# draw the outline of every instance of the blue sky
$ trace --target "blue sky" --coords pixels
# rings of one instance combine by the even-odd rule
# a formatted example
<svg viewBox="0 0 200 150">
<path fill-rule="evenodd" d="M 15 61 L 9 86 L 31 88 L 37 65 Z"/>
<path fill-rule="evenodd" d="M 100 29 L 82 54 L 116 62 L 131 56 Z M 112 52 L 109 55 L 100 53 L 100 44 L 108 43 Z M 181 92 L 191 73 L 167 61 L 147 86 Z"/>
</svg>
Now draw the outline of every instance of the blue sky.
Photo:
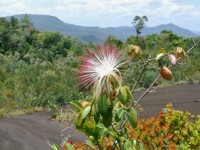
<svg viewBox="0 0 200 150">
<path fill-rule="evenodd" d="M 17 14 L 40 14 L 56 16 L 64 22 L 84 26 L 112 27 L 125 26 L 132 26 L 131 22 L 133 18 L 137 15 L 141 16 L 146 15 L 149 20 L 145 26 L 154 26 L 158 25 L 163 24 L 173 23 L 181 27 L 195 31 L 200 31 L 200 0 L 0 0 L 0 17 L 10 16 Z"/>
</svg>

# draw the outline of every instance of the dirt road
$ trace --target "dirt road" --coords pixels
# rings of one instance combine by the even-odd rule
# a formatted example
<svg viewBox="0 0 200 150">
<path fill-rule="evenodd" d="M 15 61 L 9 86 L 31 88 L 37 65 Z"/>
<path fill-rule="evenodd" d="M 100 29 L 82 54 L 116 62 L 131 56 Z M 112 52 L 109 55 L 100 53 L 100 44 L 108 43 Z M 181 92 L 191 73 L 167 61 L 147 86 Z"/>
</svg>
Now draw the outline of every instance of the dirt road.
<svg viewBox="0 0 200 150">
<path fill-rule="evenodd" d="M 144 112 L 139 115 L 142 117 L 144 117 L 157 116 L 160 110 L 166 106 L 166 104 L 171 103 L 173 104 L 174 109 L 178 110 L 191 112 L 191 113 L 195 115 L 200 114 L 200 84 L 189 84 L 187 85 L 179 85 L 171 87 L 156 89 L 154 92 L 154 90 L 146 95 L 142 100 L 140 104 L 144 108 Z M 137 92 L 135 95 L 135 99 L 137 100 L 142 94 L 144 92 L 140 91 L 142 92 Z"/>
<path fill-rule="evenodd" d="M 68 128 L 66 129 L 66 124 L 62 123 L 58 123 L 50 121 L 51 115 L 47 112 L 43 111 L 28 115 L 23 115 L 19 116 L 0 119 L 0 150 L 47 150 L 51 149 L 49 144 L 57 143 L 61 143 L 63 138 L 68 136 L 75 142 L 82 141 L 87 138 L 86 137 L 76 132 L 74 126 L 72 125 Z M 65 130 L 64 132 L 61 131 Z"/>
<path fill-rule="evenodd" d="M 54 143 L 60 143 L 63 138 L 61 132 L 65 127 L 65 125 L 61 123 L 50 122 L 51 115 L 47 112 L 43 111 L 28 115 L 23 115 L 14 117 L 4 118 L 0 119 L 0 150 L 46 150 L 50 149 L 48 142 L 51 144 Z M 156 116 L 161 109 L 168 103 L 173 103 L 174 108 L 177 109 L 190 112 L 193 114 L 200 114 L 200 84 L 189 85 L 184 85 L 165 88 L 157 89 L 149 94 L 142 100 L 141 104 L 144 109 L 144 112 L 140 114 L 140 117 Z M 65 136 L 72 136 L 72 140 L 79 141 L 86 138 L 82 135 L 76 133 L 73 126 L 65 131 Z M 135 95 L 135 100 L 143 93 L 138 91 Z"/>
</svg>

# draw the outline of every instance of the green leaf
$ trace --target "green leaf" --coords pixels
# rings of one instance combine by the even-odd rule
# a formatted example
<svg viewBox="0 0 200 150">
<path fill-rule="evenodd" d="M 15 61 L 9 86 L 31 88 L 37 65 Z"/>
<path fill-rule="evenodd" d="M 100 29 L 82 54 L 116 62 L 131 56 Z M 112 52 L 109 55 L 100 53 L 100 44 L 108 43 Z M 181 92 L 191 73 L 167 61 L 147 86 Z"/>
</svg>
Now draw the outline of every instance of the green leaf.
<svg viewBox="0 0 200 150">
<path fill-rule="evenodd" d="M 67 143 L 66 146 L 67 146 L 67 150 L 74 150 L 74 146 L 71 144 Z"/>
<path fill-rule="evenodd" d="M 136 150 L 135 146 L 129 141 L 127 141 L 125 142 L 123 148 L 124 146 L 124 150 Z"/>
<path fill-rule="evenodd" d="M 80 129 L 81 126 L 83 121 L 81 118 L 82 112 L 78 113 L 80 114 L 76 114 L 74 123 L 76 128 L 79 129 Z"/>
<path fill-rule="evenodd" d="M 96 105 L 97 109 L 97 112 L 103 116 L 107 115 L 108 105 L 108 100 L 106 94 L 102 94 L 100 98 L 98 99 L 96 104 L 97 106 Z"/>
<path fill-rule="evenodd" d="M 100 114 L 95 111 L 94 114 L 94 119 L 96 123 L 98 123 L 100 119 Z"/>
<path fill-rule="evenodd" d="M 132 127 L 135 128 L 137 127 L 138 121 L 137 113 L 135 109 L 131 108 L 128 108 L 130 109 L 127 109 L 126 113 L 129 121 Z"/>
<path fill-rule="evenodd" d="M 128 86 L 125 86 L 126 92 L 127 95 L 129 99 L 133 99 L 131 90 L 130 90 Z"/>
<path fill-rule="evenodd" d="M 74 101 L 70 101 L 69 103 L 74 106 L 78 108 L 80 111 L 82 108 L 82 106 L 80 102 L 73 100 Z"/>
<path fill-rule="evenodd" d="M 94 130 L 95 132 L 96 125 L 94 121 L 95 120 L 91 118 L 91 119 L 84 122 L 83 127 L 83 128 L 85 132 L 83 132 L 89 136 L 92 135 L 94 135 Z"/>
<path fill-rule="evenodd" d="M 98 128 L 102 129 L 106 128 L 102 123 L 98 123 L 97 126 Z"/>
<path fill-rule="evenodd" d="M 127 86 L 123 86 L 121 87 L 120 88 L 118 93 L 118 97 L 119 101 L 123 104 L 126 104 L 132 97 L 132 95 L 130 90 Z"/>
<path fill-rule="evenodd" d="M 111 130 L 110 133 L 113 137 L 118 138 L 118 137 L 117 133 L 113 130 Z"/>
<path fill-rule="evenodd" d="M 109 136 L 110 134 L 109 130 L 106 128 L 103 129 L 99 131 L 99 137 L 98 135 L 99 140 L 102 136 L 106 135 L 104 136 Z"/>
<path fill-rule="evenodd" d="M 112 109 L 110 106 L 107 111 L 107 114 L 104 116 L 102 116 L 103 121 L 102 119 L 102 121 L 106 128 L 107 126 L 107 128 L 111 125 L 112 121 Z"/>
<path fill-rule="evenodd" d="M 140 150 L 145 150 L 144 146 L 143 146 L 142 142 L 139 141 L 138 146 L 137 144 L 137 149 Z"/>
<path fill-rule="evenodd" d="M 123 115 L 124 117 L 124 112 L 125 112 L 123 108 L 119 108 L 121 109 L 117 110 L 117 112 L 115 116 L 115 121 L 117 122 L 122 121 Z"/>
<path fill-rule="evenodd" d="M 60 150 L 60 146 L 59 148 L 58 144 L 54 144 L 51 148 L 51 150 Z"/>
<path fill-rule="evenodd" d="M 126 92 L 125 88 L 124 87 L 120 87 L 119 91 L 118 96 L 119 101 L 123 104 L 125 104 L 127 99 Z"/>
<path fill-rule="evenodd" d="M 95 150 L 97 150 L 96 146 L 95 145 L 92 141 L 88 140 L 86 140 L 86 145 L 87 145 Z"/>
<path fill-rule="evenodd" d="M 136 146 L 137 142 L 135 139 L 132 139 L 131 141 L 134 146 Z"/>
<path fill-rule="evenodd" d="M 89 113 L 91 109 L 91 106 L 86 107 L 82 112 L 81 117 L 82 120 L 86 118 L 86 117 Z"/>
</svg>

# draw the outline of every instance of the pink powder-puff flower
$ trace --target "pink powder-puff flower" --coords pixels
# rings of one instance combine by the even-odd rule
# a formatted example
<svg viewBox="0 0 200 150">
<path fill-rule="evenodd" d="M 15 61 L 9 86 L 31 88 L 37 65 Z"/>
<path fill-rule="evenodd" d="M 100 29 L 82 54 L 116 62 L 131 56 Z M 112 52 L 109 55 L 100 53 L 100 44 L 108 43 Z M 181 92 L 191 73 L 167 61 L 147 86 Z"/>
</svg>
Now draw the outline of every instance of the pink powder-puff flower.
<svg viewBox="0 0 200 150">
<path fill-rule="evenodd" d="M 81 57 L 82 65 L 81 63 L 79 71 L 80 75 L 79 79 L 80 83 L 80 86 L 83 87 L 87 88 L 92 85 L 93 85 L 93 92 L 94 98 L 99 98 L 100 95 L 105 88 L 107 88 L 107 90 L 111 91 L 113 87 L 113 85 L 117 83 L 120 86 L 122 83 L 122 78 L 120 70 L 119 69 L 126 63 L 123 61 L 123 57 L 115 48 L 107 46 L 103 47 L 104 46 L 98 46 L 96 51 L 92 52 L 89 52 L 89 54 L 85 56 Z"/>
</svg>

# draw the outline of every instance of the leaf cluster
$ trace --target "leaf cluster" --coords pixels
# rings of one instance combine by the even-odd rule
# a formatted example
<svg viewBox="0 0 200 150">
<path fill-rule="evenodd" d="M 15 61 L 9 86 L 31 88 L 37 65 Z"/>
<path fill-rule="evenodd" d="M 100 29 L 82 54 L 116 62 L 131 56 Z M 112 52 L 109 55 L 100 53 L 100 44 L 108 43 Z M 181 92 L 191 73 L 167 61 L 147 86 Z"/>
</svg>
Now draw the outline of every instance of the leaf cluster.
<svg viewBox="0 0 200 150">
<path fill-rule="evenodd" d="M 173 149 L 180 150 L 195 149 L 199 149 L 200 147 L 200 120 L 199 116 L 194 116 L 192 115 L 188 112 L 185 113 L 181 111 L 175 110 L 173 109 L 172 104 L 167 104 L 165 109 L 162 110 L 158 116 L 159 117 L 153 117 L 145 119 L 140 119 L 138 125 L 137 129 L 132 129 L 132 127 L 130 127 L 130 133 L 129 131 L 130 138 L 135 138 L 142 141 L 147 149 L 168 149 L 175 150 Z"/>
</svg>

